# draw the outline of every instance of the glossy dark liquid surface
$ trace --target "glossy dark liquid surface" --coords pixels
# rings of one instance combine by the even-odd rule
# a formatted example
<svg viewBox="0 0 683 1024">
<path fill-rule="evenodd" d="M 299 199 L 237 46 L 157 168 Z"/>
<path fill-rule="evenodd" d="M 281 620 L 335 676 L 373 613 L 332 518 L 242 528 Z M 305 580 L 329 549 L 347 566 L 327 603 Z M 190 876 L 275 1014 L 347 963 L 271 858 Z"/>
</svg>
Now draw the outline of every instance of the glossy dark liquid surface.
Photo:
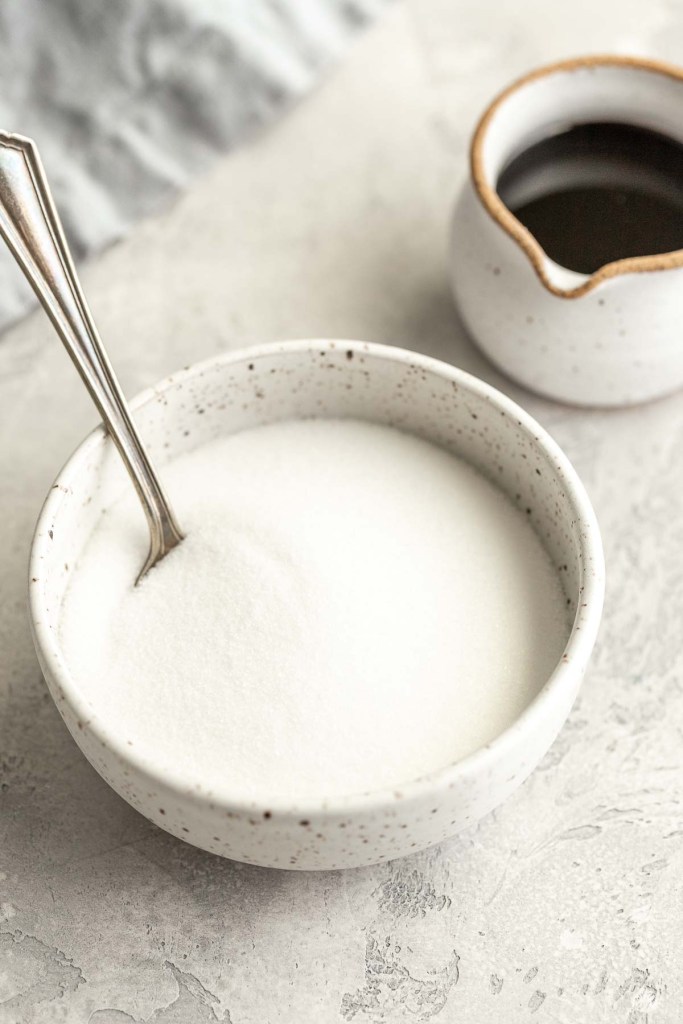
<svg viewBox="0 0 683 1024">
<path fill-rule="evenodd" d="M 643 128 L 617 123 L 580 124 L 543 139 L 519 154 L 502 170 L 496 189 L 505 204 L 536 238 L 548 256 L 557 263 L 569 269 L 588 274 L 613 261 L 626 257 L 659 254 L 683 248 L 683 145 L 666 136 Z"/>
</svg>

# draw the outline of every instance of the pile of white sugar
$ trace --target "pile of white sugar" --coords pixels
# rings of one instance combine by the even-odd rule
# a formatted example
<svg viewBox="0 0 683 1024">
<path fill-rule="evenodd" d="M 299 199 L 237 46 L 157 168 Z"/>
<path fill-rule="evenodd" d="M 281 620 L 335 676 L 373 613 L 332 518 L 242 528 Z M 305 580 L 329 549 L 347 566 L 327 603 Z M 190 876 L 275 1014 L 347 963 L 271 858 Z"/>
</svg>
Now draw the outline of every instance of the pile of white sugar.
<svg viewBox="0 0 683 1024">
<path fill-rule="evenodd" d="M 165 467 L 163 476 L 187 538 L 136 588 L 133 583 L 146 555 L 147 537 L 133 491 L 103 515 L 74 571 L 63 609 L 62 642 L 68 664 L 93 710 L 163 769 L 181 770 L 207 789 L 218 784 L 247 799 L 289 798 L 296 801 L 394 786 L 459 759 L 497 736 L 534 697 L 560 658 L 568 633 L 564 596 L 549 559 L 527 520 L 497 489 L 466 464 L 427 442 L 390 428 L 352 420 L 315 420 L 279 423 L 247 431 L 207 445 Z"/>
</svg>

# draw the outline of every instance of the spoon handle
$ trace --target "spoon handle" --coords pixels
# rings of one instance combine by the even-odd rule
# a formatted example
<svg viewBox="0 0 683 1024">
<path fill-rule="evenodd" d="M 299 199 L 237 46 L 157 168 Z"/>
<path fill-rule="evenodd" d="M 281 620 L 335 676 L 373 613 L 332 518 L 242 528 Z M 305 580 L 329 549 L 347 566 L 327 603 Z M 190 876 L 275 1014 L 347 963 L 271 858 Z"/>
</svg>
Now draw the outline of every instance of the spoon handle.
<svg viewBox="0 0 683 1024">
<path fill-rule="evenodd" d="M 0 233 L 42 304 L 77 368 L 126 466 L 143 506 L 150 532 L 150 552 L 138 580 L 183 538 L 162 488 L 144 449 L 98 334 L 79 282 L 36 146 L 30 139 L 0 131 Z"/>
</svg>

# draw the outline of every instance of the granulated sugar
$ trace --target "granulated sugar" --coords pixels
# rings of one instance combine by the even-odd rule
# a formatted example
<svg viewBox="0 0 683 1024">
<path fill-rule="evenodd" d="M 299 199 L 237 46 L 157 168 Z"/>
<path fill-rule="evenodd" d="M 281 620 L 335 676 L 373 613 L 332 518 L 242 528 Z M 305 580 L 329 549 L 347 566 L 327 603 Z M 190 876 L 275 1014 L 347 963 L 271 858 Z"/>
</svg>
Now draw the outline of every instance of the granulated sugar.
<svg viewBox="0 0 683 1024">
<path fill-rule="evenodd" d="M 164 468 L 164 478 L 187 537 L 137 588 L 133 584 L 146 552 L 144 525 L 132 492 L 105 514 L 86 547 L 65 600 L 62 639 L 68 663 L 93 709 L 162 768 L 180 769 L 207 788 L 219 783 L 245 799 L 283 797 L 298 801 L 397 785 L 462 757 L 497 736 L 534 697 L 560 658 L 568 633 L 561 588 L 546 553 L 524 516 L 495 488 L 469 466 L 428 443 L 393 429 L 356 421 L 319 420 L 281 423 L 250 430 L 205 446 Z"/>
</svg>

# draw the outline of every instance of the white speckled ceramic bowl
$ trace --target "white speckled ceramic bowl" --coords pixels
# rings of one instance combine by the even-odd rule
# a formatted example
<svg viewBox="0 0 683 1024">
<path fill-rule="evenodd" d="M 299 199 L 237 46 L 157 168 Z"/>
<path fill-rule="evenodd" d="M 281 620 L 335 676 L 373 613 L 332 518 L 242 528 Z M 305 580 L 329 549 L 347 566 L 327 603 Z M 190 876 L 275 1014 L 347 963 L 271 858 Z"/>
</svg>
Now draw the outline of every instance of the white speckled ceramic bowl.
<svg viewBox="0 0 683 1024">
<path fill-rule="evenodd" d="M 30 562 L 30 609 L 36 648 L 49 689 L 74 739 L 101 776 L 134 807 L 170 833 L 216 854 L 259 865 L 301 869 L 327 869 L 365 865 L 404 855 L 438 842 L 485 815 L 521 784 L 553 742 L 575 699 L 596 636 L 603 599 L 603 557 L 598 527 L 589 500 L 571 465 L 552 439 L 519 407 L 486 384 L 444 363 L 406 351 L 356 342 L 305 341 L 270 345 L 225 356 L 186 369 L 141 395 L 134 404 L 136 418 L 153 458 L 160 464 L 216 437 L 283 418 L 356 417 L 393 425 L 430 440 L 462 456 L 496 482 L 529 517 L 556 564 L 573 621 L 565 652 L 543 689 L 512 726 L 489 745 L 461 761 L 390 790 L 368 789 L 344 798 L 296 806 L 280 800 L 256 805 L 247 792 L 235 792 L 228 778 L 193 779 L 157 770 L 153 751 L 134 750 L 93 711 L 71 675 L 59 642 L 60 611 L 65 590 L 84 544 L 102 512 L 129 484 L 110 439 L 100 427 L 76 451 L 52 487 L 38 521 Z"/>
<path fill-rule="evenodd" d="M 500 173 L 510 160 L 543 137 L 578 123 L 616 121 L 649 128 L 683 143 L 683 68 L 651 60 L 614 55 L 585 57 L 540 68 L 514 83 L 492 102 L 477 127 L 471 145 L 471 173 L 455 207 L 451 238 L 452 280 L 456 300 L 467 328 L 485 353 L 509 376 L 535 391 L 572 404 L 603 406 L 625 405 L 651 399 L 683 387 L 683 349 L 679 340 L 683 287 L 683 250 L 616 260 L 589 274 L 576 273 L 552 261 L 527 229 L 504 204 L 495 189 Z"/>
</svg>

